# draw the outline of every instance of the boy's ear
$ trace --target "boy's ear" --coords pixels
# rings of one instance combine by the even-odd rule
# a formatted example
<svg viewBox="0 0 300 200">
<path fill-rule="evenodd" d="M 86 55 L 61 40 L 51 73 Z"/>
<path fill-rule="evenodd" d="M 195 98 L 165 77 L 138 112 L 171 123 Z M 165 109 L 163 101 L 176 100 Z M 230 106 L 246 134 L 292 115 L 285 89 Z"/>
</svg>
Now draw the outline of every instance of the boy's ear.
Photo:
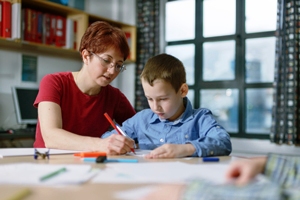
<svg viewBox="0 0 300 200">
<path fill-rule="evenodd" d="M 188 94 L 188 86 L 185 82 L 184 85 L 183 83 L 180 89 L 181 96 L 184 97 Z"/>
</svg>

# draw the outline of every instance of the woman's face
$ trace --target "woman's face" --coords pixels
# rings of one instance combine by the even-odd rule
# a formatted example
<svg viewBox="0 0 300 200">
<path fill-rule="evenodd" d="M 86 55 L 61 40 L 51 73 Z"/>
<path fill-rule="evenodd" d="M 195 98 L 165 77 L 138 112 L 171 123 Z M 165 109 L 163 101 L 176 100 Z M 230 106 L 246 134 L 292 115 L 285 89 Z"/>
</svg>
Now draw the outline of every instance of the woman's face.
<svg viewBox="0 0 300 200">
<path fill-rule="evenodd" d="M 104 87 L 111 83 L 118 75 L 120 72 L 116 69 L 116 65 L 120 66 L 124 64 L 123 57 L 123 55 L 114 49 L 110 48 L 106 52 L 100 53 L 89 52 L 90 54 L 88 61 L 88 71 L 90 76 L 94 82 L 98 85 L 102 87 Z"/>
</svg>

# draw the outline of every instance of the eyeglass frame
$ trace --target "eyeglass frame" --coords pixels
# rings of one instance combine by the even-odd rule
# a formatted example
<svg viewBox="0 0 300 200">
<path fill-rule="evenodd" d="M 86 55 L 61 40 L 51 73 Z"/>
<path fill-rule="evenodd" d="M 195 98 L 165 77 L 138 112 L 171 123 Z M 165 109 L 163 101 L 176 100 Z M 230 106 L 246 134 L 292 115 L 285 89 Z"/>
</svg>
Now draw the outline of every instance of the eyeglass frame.
<svg viewBox="0 0 300 200">
<path fill-rule="evenodd" d="M 88 51 L 93 55 L 94 55 L 102 61 L 101 64 L 103 66 L 107 68 L 107 69 L 111 68 L 112 65 L 112 63 L 115 71 L 116 72 L 122 73 L 125 69 L 126 71 L 126 65 L 122 64 L 123 65 L 120 65 L 116 63 L 107 61 L 107 60 L 96 54 L 91 51 Z M 119 68 L 117 68 L 117 66 L 122 66 Z"/>
</svg>

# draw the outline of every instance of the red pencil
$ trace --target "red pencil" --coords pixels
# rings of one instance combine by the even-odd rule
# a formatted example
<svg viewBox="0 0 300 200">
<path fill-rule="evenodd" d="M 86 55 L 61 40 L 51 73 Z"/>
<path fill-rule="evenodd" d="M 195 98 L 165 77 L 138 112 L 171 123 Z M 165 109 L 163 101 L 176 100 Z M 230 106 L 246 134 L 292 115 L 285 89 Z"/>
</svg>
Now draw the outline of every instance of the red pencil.
<svg viewBox="0 0 300 200">
<path fill-rule="evenodd" d="M 113 127 L 118 133 L 118 134 L 122 135 L 126 137 L 126 135 L 123 135 L 122 132 L 120 132 L 112 120 L 107 113 L 104 113 L 104 115 Z M 133 153 L 135 154 L 135 150 L 132 148 L 130 148 Z"/>
</svg>

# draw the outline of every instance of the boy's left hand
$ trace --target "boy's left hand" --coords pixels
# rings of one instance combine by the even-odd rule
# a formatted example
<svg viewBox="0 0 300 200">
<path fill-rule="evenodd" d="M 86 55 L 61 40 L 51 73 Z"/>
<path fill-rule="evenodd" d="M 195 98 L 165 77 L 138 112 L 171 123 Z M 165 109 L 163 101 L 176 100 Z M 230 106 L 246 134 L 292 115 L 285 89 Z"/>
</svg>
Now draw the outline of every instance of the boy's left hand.
<svg viewBox="0 0 300 200">
<path fill-rule="evenodd" d="M 191 144 L 165 144 L 155 149 L 145 156 L 145 158 L 151 159 L 160 158 L 175 158 L 188 156 L 192 155 L 195 151 L 195 149 L 193 145 Z"/>
</svg>

